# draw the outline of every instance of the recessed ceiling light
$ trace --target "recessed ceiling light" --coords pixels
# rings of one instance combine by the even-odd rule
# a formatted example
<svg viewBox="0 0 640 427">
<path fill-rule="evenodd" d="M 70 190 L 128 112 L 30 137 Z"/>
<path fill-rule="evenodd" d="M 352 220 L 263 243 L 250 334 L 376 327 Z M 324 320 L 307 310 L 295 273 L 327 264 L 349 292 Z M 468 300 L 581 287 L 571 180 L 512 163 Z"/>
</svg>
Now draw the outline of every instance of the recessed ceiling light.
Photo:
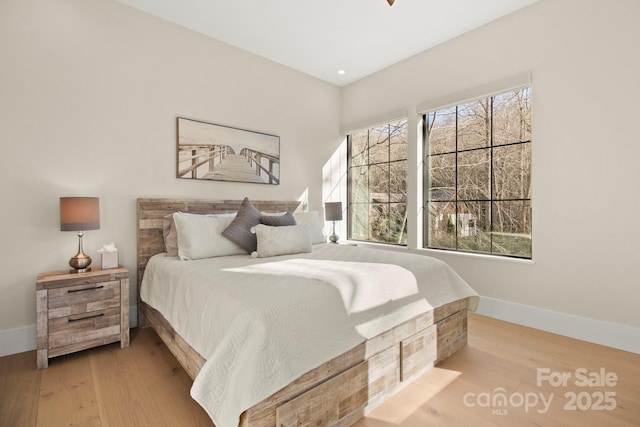
<svg viewBox="0 0 640 427">
<path fill-rule="evenodd" d="M 344 75 L 346 74 L 346 70 L 342 69 L 340 69 L 339 71 L 338 69 L 338 74 L 340 75 Z"/>
</svg>

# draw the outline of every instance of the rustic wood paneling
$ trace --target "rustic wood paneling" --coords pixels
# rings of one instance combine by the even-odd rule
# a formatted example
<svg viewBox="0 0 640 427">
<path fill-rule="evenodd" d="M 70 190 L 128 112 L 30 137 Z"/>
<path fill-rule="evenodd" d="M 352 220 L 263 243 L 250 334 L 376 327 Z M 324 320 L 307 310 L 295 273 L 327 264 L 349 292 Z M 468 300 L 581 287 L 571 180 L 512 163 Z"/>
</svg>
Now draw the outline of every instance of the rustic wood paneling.
<svg viewBox="0 0 640 427">
<path fill-rule="evenodd" d="M 46 368 L 50 358 L 118 341 L 125 347 L 129 345 L 129 286 L 128 271 L 123 268 L 104 270 L 95 267 L 91 272 L 81 273 L 72 273 L 61 271 L 40 274 L 36 282 L 37 328 L 37 368 Z"/>
<path fill-rule="evenodd" d="M 74 314 L 83 313 L 115 307 L 120 308 L 120 281 L 110 281 L 105 283 L 74 286 L 49 290 L 48 297 L 48 316 L 50 319 L 73 315 Z"/>
<path fill-rule="evenodd" d="M 365 413 L 365 409 L 369 402 L 386 391 L 396 386 L 399 382 L 399 362 L 398 353 L 395 348 L 390 348 L 349 369 L 277 408 L 275 425 L 280 427 L 315 426 L 335 426 L 350 425 Z"/>
<path fill-rule="evenodd" d="M 109 309 L 83 313 L 70 316 L 66 316 L 49 320 L 49 349 L 51 354 L 57 347 L 68 347 L 92 340 L 97 340 L 110 337 L 114 335 L 117 341 L 120 337 L 120 305 Z"/>
<path fill-rule="evenodd" d="M 437 363 L 444 360 L 451 355 L 466 345 L 467 341 L 467 319 L 466 310 L 457 312 L 437 323 L 438 348 L 437 349 Z"/>
<path fill-rule="evenodd" d="M 200 354 L 187 344 L 184 340 L 171 326 L 158 311 L 143 303 L 142 309 L 147 320 L 180 363 L 191 378 L 194 379 L 206 361 Z"/>
<path fill-rule="evenodd" d="M 401 381 L 410 381 L 432 367 L 437 357 L 437 325 L 431 325 L 431 326 L 402 341 L 400 349 L 401 375 Z"/>
<path fill-rule="evenodd" d="M 127 275 L 127 278 L 121 278 L 121 293 L 120 291 L 121 298 L 120 313 L 121 317 L 120 321 L 121 329 L 121 333 L 120 338 L 121 348 L 125 348 L 129 346 L 130 342 L 130 338 L 129 301 L 129 286 L 130 280 Z"/>
</svg>

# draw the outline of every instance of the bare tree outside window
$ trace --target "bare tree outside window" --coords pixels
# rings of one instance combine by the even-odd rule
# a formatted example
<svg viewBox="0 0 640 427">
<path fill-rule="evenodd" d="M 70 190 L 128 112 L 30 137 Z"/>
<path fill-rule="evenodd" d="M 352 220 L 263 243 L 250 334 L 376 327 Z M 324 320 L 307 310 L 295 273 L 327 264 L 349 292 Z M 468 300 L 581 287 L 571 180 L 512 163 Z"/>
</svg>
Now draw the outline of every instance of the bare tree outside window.
<svg viewBox="0 0 640 427">
<path fill-rule="evenodd" d="M 348 136 L 349 211 L 348 238 L 354 240 L 406 245 L 407 237 L 406 181 L 407 175 L 407 120 L 401 120 L 354 133 Z"/>
<path fill-rule="evenodd" d="M 427 172 L 425 182 L 425 247 L 433 248 L 486 253 L 527 258 L 531 257 L 531 87 L 506 93 L 431 112 L 424 116 L 424 135 Z"/>
</svg>

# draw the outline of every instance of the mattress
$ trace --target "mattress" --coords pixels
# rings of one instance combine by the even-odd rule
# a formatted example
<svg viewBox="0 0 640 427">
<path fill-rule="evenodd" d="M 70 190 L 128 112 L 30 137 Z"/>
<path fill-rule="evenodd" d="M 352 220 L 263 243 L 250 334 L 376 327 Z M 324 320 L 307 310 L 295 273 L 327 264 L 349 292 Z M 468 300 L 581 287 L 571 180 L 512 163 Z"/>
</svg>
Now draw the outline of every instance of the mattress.
<svg viewBox="0 0 640 427">
<path fill-rule="evenodd" d="M 355 347 L 366 340 L 429 310 L 468 297 L 469 309 L 475 310 L 478 300 L 477 293 L 444 262 L 425 256 L 342 245 L 314 244 L 312 253 L 263 258 L 240 255 L 185 261 L 159 254 L 151 258 L 147 265 L 140 289 L 141 299 L 162 314 L 179 334 L 206 360 L 191 389 L 191 395 L 207 412 L 218 427 L 236 427 L 242 412 L 279 390 L 306 372 Z"/>
</svg>

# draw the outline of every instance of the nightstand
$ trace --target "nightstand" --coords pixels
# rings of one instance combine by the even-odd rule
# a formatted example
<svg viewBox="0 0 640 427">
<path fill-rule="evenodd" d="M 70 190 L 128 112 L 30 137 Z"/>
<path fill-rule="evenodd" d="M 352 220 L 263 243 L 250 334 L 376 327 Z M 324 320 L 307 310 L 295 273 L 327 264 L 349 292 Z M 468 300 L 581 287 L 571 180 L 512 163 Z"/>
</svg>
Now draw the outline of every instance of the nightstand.
<svg viewBox="0 0 640 427">
<path fill-rule="evenodd" d="M 88 273 L 71 273 L 67 270 L 39 274 L 36 283 L 37 305 L 37 369 L 47 368 L 49 358 L 58 356 L 110 343 L 120 341 L 122 348 L 129 346 L 129 274 L 127 269 L 121 267 L 104 270 L 95 267 Z"/>
</svg>

